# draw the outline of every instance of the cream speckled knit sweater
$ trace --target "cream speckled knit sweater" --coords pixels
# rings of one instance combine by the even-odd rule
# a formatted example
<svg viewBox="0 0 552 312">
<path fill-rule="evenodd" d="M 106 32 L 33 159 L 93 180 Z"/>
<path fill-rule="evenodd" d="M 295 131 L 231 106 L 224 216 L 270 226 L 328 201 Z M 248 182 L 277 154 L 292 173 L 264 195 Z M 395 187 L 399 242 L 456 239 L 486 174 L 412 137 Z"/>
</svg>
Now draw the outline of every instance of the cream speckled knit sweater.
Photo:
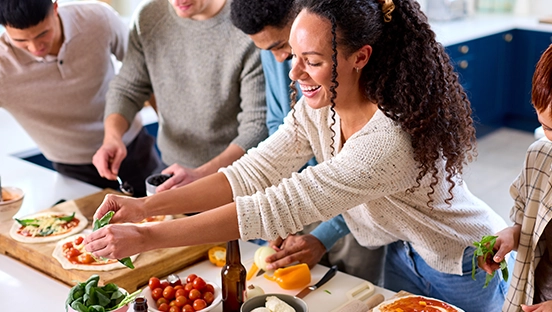
<svg viewBox="0 0 552 312">
<path fill-rule="evenodd" d="M 417 164 L 414 160 L 410 138 L 398 125 L 379 111 L 373 117 L 362 129 L 350 137 L 336 156 L 332 157 L 331 111 L 327 107 L 315 111 L 302 100 L 296 104 L 296 129 L 290 114 L 286 118 L 284 124 L 278 131 L 231 166 L 221 170 L 228 178 L 236 201 L 240 232 L 243 239 L 261 238 L 271 239 L 301 230 L 304 225 L 320 220 L 325 220 L 342 213 L 351 231 L 360 244 L 366 246 L 382 246 L 398 240 L 408 241 L 431 267 L 445 273 L 462 274 L 462 257 L 464 249 L 483 236 L 495 233 L 506 226 L 505 222 L 481 200 L 476 197 L 458 179 L 451 207 L 443 201 L 448 197 L 448 184 L 439 184 L 435 191 L 433 208 L 427 207 L 428 178 L 412 194 L 404 191 L 416 184 Z M 300 173 L 295 173 L 312 155 L 316 157 L 319 165 L 305 169 Z M 335 125 L 336 151 L 340 145 L 339 116 Z"/>
</svg>

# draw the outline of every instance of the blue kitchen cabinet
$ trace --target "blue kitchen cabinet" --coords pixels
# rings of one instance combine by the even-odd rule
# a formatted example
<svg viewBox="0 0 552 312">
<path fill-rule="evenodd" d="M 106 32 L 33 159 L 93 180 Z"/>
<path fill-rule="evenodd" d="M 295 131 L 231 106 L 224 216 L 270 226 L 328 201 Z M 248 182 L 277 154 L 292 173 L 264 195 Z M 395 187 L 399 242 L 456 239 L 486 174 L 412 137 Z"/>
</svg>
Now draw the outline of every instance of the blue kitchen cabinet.
<svg viewBox="0 0 552 312">
<path fill-rule="evenodd" d="M 471 103 L 472 110 L 472 114 L 478 138 L 502 126 L 503 121 L 504 101 L 505 95 L 501 93 L 502 87 L 508 80 L 507 75 L 507 68 L 501 65 L 511 57 L 511 40 L 506 40 L 511 37 L 510 31 L 489 36 L 454 45 L 449 46 L 445 49 L 449 55 L 461 82 Z"/>
<path fill-rule="evenodd" d="M 508 31 L 445 47 L 471 103 L 474 121 L 478 137 L 504 126 L 532 132 L 539 124 L 531 102 L 531 81 L 535 66 L 542 53 L 552 43 L 552 33 L 515 29 Z"/>
<path fill-rule="evenodd" d="M 508 91 L 509 97 L 504 115 L 504 125 L 510 127 L 523 130 L 532 131 L 540 125 L 531 103 L 531 98 L 532 78 L 536 64 L 542 54 L 552 42 L 552 33 L 523 30 L 514 30 L 514 36 L 513 55 L 510 61 L 503 65 L 510 69 L 511 74 L 509 87 Z"/>
</svg>

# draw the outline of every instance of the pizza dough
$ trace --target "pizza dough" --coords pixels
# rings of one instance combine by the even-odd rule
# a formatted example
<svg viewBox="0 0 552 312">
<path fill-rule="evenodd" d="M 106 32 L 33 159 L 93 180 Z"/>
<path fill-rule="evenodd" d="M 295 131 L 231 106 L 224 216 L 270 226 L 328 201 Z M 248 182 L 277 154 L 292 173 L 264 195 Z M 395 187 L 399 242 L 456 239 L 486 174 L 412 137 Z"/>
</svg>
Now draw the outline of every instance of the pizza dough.
<svg viewBox="0 0 552 312">
<path fill-rule="evenodd" d="M 388 300 L 384 302 L 373 308 L 372 312 L 385 312 L 408 311 L 416 311 L 420 310 L 431 312 L 464 312 L 463 310 L 437 299 L 422 296 L 414 295 L 408 295 L 410 296 L 405 296 Z"/>
<path fill-rule="evenodd" d="M 70 270 L 101 271 L 109 271 L 117 269 L 126 268 L 124 265 L 113 259 L 105 260 L 99 260 L 103 263 L 85 264 L 77 264 L 73 263 L 67 259 L 64 255 L 63 250 L 63 246 L 65 243 L 74 241 L 77 237 L 84 237 L 92 232 L 91 230 L 86 230 L 81 233 L 67 237 L 59 241 L 56 245 L 53 252 L 52 251 L 52 256 L 59 262 L 64 269 Z M 133 262 L 135 261 L 138 256 L 138 254 L 130 257 Z M 82 253 L 88 253 L 83 248 Z"/>
<path fill-rule="evenodd" d="M 23 226 L 14 220 L 11 228 L 9 233 L 12 238 L 17 241 L 25 243 L 40 243 L 51 242 L 59 240 L 78 233 L 87 227 L 88 221 L 80 212 L 76 211 L 74 217 L 79 221 L 77 225 L 71 228 L 66 231 L 62 231 L 56 234 L 56 233 L 46 236 L 34 236 L 34 237 L 22 235 L 18 233 Z M 64 212 L 43 212 L 20 218 L 23 219 L 31 219 L 40 218 L 58 215 L 69 216 L 73 213 L 71 211 L 70 213 Z"/>
</svg>

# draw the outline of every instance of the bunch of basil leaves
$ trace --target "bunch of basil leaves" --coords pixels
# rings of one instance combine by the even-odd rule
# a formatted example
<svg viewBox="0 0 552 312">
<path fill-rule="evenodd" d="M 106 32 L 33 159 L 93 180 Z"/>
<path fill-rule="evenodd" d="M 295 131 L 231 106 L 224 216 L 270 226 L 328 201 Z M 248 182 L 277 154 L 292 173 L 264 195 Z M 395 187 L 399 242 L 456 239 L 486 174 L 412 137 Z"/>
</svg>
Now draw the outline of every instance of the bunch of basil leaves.
<svg viewBox="0 0 552 312">
<path fill-rule="evenodd" d="M 72 288 L 66 301 L 66 312 L 69 306 L 76 311 L 81 312 L 105 312 L 117 309 L 131 302 L 140 291 L 140 289 L 132 294 L 128 294 L 126 291 L 122 291 L 119 287 L 112 283 L 110 283 L 102 287 L 98 287 L 99 277 L 98 275 L 91 275 L 87 281 L 79 283 Z"/>
<path fill-rule="evenodd" d="M 483 236 L 481 241 L 473 243 L 476 248 L 474 252 L 472 260 L 472 279 L 476 280 L 475 276 L 476 272 L 477 264 L 477 259 L 480 255 L 485 261 L 489 257 L 493 257 L 495 253 L 494 248 L 495 243 L 498 236 Z M 500 267 L 503 278 L 506 281 L 508 281 L 509 275 L 507 264 L 504 258 L 500 263 Z M 491 274 L 487 274 L 486 277 L 485 283 L 483 288 L 486 288 L 491 280 L 494 278 L 496 271 Z"/>
<path fill-rule="evenodd" d="M 110 211 L 107 213 L 101 218 L 94 221 L 93 230 L 94 231 L 107 225 L 110 221 L 114 215 L 114 211 Z M 127 267 L 131 269 L 135 268 L 130 257 L 125 257 L 127 258 L 119 259 L 118 261 Z"/>
</svg>

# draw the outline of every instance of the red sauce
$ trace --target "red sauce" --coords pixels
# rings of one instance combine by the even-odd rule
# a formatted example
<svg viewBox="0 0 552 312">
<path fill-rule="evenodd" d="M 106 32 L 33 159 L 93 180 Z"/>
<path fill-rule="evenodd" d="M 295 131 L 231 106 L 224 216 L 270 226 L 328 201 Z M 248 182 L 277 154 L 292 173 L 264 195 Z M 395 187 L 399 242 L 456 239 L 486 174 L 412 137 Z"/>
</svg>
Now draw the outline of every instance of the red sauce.
<svg viewBox="0 0 552 312">
<path fill-rule="evenodd" d="M 457 312 L 457 310 L 449 305 L 441 301 L 429 299 L 419 296 L 417 297 L 406 297 L 392 303 L 383 307 L 382 311 L 397 312 L 395 311 L 412 312 L 441 312 L 441 310 L 435 307 L 442 308 L 450 312 Z"/>
<path fill-rule="evenodd" d="M 65 234 L 75 227 L 77 227 L 80 222 L 79 218 L 74 217 L 71 221 L 67 222 L 64 222 L 59 226 L 63 229 L 59 231 L 45 236 L 34 236 L 37 237 L 48 237 Z M 22 226 L 18 229 L 17 233 L 22 236 L 29 237 L 33 237 L 29 229 L 33 228 L 33 226 Z M 65 215 L 55 215 L 52 217 L 65 217 Z"/>
<path fill-rule="evenodd" d="M 105 261 L 98 262 L 88 253 L 81 253 L 76 247 L 73 242 L 69 242 L 63 245 L 63 255 L 67 260 L 73 264 L 82 265 L 101 265 L 110 264 L 116 262 L 116 260 L 112 259 Z"/>
</svg>

